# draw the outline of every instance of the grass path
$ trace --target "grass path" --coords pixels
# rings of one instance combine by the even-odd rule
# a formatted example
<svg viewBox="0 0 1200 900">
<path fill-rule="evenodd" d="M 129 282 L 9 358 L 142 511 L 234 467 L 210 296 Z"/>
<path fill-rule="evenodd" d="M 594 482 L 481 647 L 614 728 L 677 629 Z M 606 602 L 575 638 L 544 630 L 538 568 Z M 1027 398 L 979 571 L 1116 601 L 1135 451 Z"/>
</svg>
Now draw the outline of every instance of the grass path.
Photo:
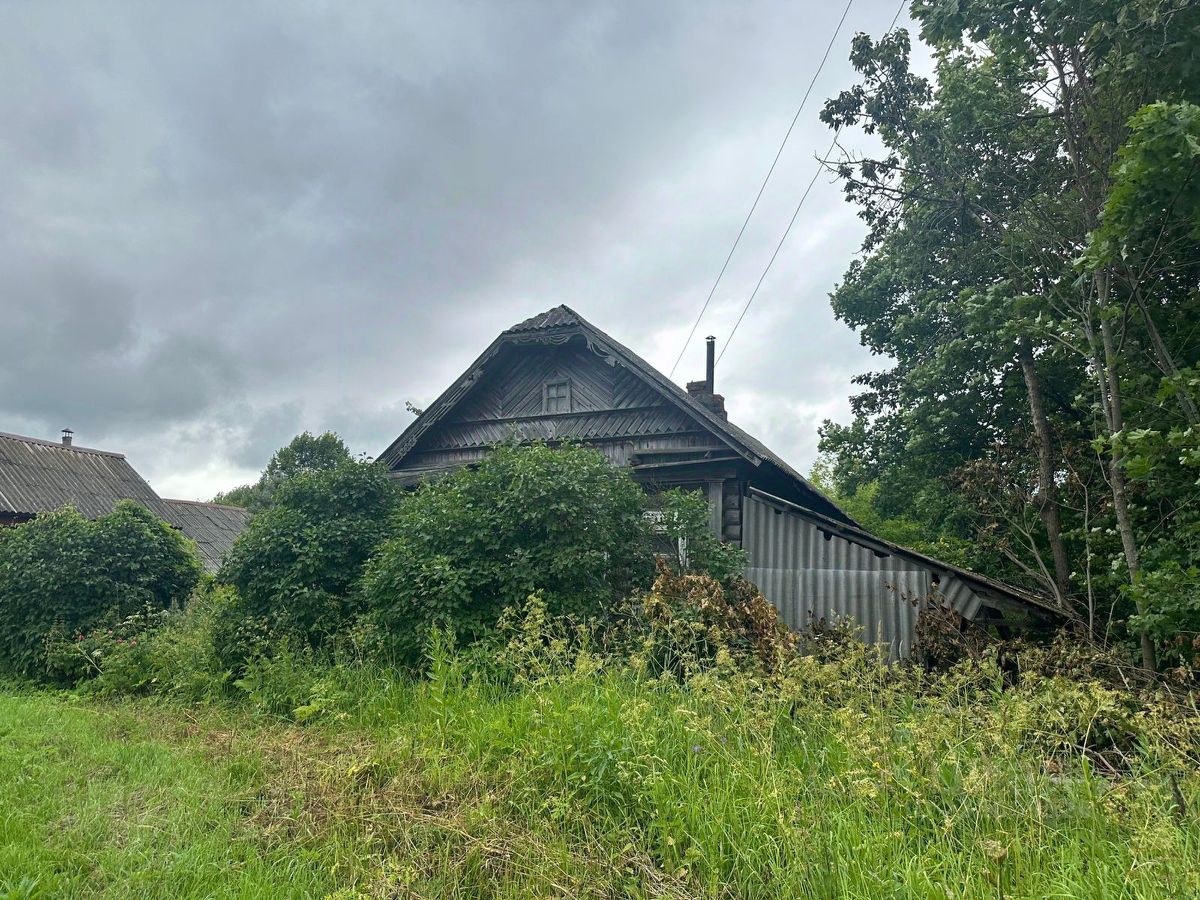
<svg viewBox="0 0 1200 900">
<path fill-rule="evenodd" d="M 262 776 L 260 761 L 244 748 L 222 752 L 212 745 L 226 733 L 209 720 L 205 728 L 181 727 L 180 721 L 145 705 L 88 704 L 39 692 L 0 692 L 0 898 L 65 897 L 320 897 L 332 889 L 330 874 L 320 860 L 289 852 L 282 845 L 268 850 L 245 825 L 248 801 L 258 793 Z"/>
</svg>

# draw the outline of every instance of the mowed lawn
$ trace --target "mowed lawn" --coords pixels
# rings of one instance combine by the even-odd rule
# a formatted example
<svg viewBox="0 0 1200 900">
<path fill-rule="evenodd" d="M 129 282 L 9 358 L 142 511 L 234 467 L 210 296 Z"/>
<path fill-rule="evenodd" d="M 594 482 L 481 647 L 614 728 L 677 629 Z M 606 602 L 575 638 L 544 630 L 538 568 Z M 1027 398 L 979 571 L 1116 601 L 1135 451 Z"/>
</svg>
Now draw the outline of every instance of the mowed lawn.
<svg viewBox="0 0 1200 900">
<path fill-rule="evenodd" d="M 326 862 L 278 846 L 270 851 L 246 822 L 262 776 L 259 762 L 231 730 L 210 720 L 203 727 L 144 705 L 85 703 L 50 694 L 0 689 L 0 898 L 59 897 L 319 897 L 331 890 L 333 877 Z"/>
</svg>

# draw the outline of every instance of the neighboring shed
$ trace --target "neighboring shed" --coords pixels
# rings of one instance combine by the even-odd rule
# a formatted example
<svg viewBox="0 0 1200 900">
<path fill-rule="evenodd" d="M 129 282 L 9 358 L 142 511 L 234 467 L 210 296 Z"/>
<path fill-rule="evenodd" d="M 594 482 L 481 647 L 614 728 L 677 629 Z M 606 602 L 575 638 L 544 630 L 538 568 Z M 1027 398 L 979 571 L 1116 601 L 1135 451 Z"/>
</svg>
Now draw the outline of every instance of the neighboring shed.
<svg viewBox="0 0 1200 900">
<path fill-rule="evenodd" d="M 723 397 L 714 392 L 713 342 L 709 341 L 706 377 L 682 389 L 645 361 L 567 307 L 562 305 L 515 325 L 498 336 L 481 356 L 378 457 L 404 485 L 478 461 L 496 443 L 512 436 L 523 441 L 577 440 L 600 449 L 612 463 L 625 467 L 651 493 L 675 486 L 703 491 L 709 499 L 713 530 L 725 540 L 742 545 L 750 558 L 748 574 L 774 603 L 787 623 L 802 628 L 814 618 L 854 617 L 872 639 L 888 645 L 895 657 L 911 652 L 918 608 L 932 599 L 951 605 L 966 619 L 994 622 L 999 627 L 1054 623 L 1062 615 L 1048 600 L 880 540 L 864 530 L 778 455 L 728 420 Z"/>
<path fill-rule="evenodd" d="M 75 446 L 68 430 L 60 443 L 0 431 L 0 526 L 17 524 L 69 504 L 86 517 L 95 518 L 109 513 L 120 500 L 132 499 L 197 542 L 206 571 L 214 572 L 249 519 L 250 513 L 242 508 L 161 498 L 120 453 Z"/>
<path fill-rule="evenodd" d="M 252 513 L 246 508 L 205 502 L 169 499 L 164 501 L 168 513 L 164 518 L 196 542 L 203 562 L 207 571 L 214 572 L 220 567 L 224 557 L 250 520 Z"/>
</svg>

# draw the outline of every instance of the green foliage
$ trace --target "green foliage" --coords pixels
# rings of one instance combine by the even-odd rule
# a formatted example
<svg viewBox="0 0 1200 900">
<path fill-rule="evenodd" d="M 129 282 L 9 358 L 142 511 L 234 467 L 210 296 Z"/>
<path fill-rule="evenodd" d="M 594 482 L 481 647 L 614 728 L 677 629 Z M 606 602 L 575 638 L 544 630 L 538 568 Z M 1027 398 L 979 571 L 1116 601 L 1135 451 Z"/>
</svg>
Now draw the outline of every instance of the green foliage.
<svg viewBox="0 0 1200 900">
<path fill-rule="evenodd" d="M 401 499 L 393 524 L 393 534 L 366 568 L 363 591 L 370 618 L 404 661 L 416 663 L 432 624 L 446 624 L 468 644 L 488 633 L 507 606 L 521 602 L 532 593 L 540 591 L 553 615 L 602 616 L 619 599 L 648 582 L 651 572 L 643 493 L 627 474 L 616 469 L 597 451 L 576 446 L 561 447 L 502 445 L 477 465 L 425 484 Z"/>
<path fill-rule="evenodd" d="M 159 610 L 184 601 L 201 576 L 201 567 L 190 541 L 132 501 L 121 501 L 111 514 L 89 521 L 68 507 L 16 527 L 0 530 L 0 633 L 0 669 L 31 677 L 45 677 L 46 643 L 53 633 L 73 637 L 148 609 Z"/>
<path fill-rule="evenodd" d="M 292 478 L 301 475 L 329 471 L 351 461 L 353 457 L 342 439 L 331 431 L 317 436 L 305 430 L 272 456 L 258 481 L 253 484 L 236 487 L 227 492 L 217 493 L 212 502 L 246 507 L 257 512 L 271 507 L 281 487 Z"/>
<path fill-rule="evenodd" d="M 723 583 L 729 583 L 742 577 L 747 564 L 746 554 L 738 545 L 722 541 L 714 534 L 710 524 L 710 510 L 707 499 L 699 492 L 675 489 L 660 493 L 661 517 L 658 527 L 662 536 L 675 552 L 670 556 L 671 564 L 677 573 L 690 572 L 706 574 Z"/>
<path fill-rule="evenodd" d="M 104 697 L 139 694 L 153 694 L 188 702 L 218 702 L 231 696 L 230 685 L 232 675 L 227 665 L 228 652 L 224 642 L 231 622 L 236 622 L 237 596 L 231 587 L 205 583 L 198 588 L 183 608 L 129 616 L 110 631 L 101 629 L 72 646 L 64 642 L 56 647 L 59 657 L 74 665 L 74 672 L 64 672 L 64 681 L 73 673 L 78 680 L 76 687 L 83 693 Z M 79 666 L 80 649 L 88 656 L 86 666 Z M 100 654 L 87 652 L 94 646 Z"/>
<path fill-rule="evenodd" d="M 263 648 L 257 644 L 289 636 L 302 646 L 321 647 L 329 638 L 347 626 L 360 609 L 357 585 L 364 564 L 387 533 L 397 494 L 384 469 L 375 463 L 345 461 L 333 468 L 300 473 L 281 483 L 272 507 L 256 515 L 229 553 L 218 579 L 237 588 L 238 600 L 229 612 L 224 645 L 231 666 L 247 659 Z"/>
<path fill-rule="evenodd" d="M 937 532 L 917 518 L 917 510 L 909 514 L 886 515 L 881 511 L 880 486 L 878 481 L 861 482 L 850 494 L 842 494 L 838 489 L 833 470 L 835 464 L 827 453 L 815 463 L 809 477 L 812 482 L 825 493 L 854 520 L 867 531 L 884 539 L 946 562 L 976 571 L 994 571 L 1000 567 L 994 555 L 989 553 L 976 542 L 972 542 L 948 530 Z"/>
<path fill-rule="evenodd" d="M 1114 171 L 1114 181 L 1106 200 L 1102 225 L 1091 237 L 1088 256 L 1091 266 L 1110 264 L 1119 258 L 1133 265 L 1153 264 L 1156 256 L 1194 255 L 1200 245 L 1200 106 L 1186 101 L 1178 103 L 1157 102 L 1143 107 L 1129 120 L 1130 136 L 1120 149 Z"/>
<path fill-rule="evenodd" d="M 72 685 L 92 679 L 103 679 L 112 685 L 110 693 L 133 694 L 141 692 L 150 680 L 152 654 L 146 640 L 171 614 L 170 610 L 147 606 L 142 610 L 121 618 L 111 614 L 89 631 L 69 635 L 57 623 L 46 640 L 46 667 L 49 677 L 55 682 Z"/>
<path fill-rule="evenodd" d="M 314 663 L 314 657 L 310 651 L 294 651 L 287 644 L 276 648 L 273 654 L 256 658 L 249 663 L 243 675 L 234 684 L 251 704 L 261 711 L 271 715 L 302 722 L 311 721 L 333 706 L 345 703 L 348 698 L 336 688 L 332 679 Z"/>
<path fill-rule="evenodd" d="M 1200 423 L 1200 398 L 1193 365 L 1200 356 L 1200 183 L 1198 170 L 1200 79 L 1194 47 L 1200 35 L 1200 5 L 1173 0 L 1095 0 L 1068 4 L 1043 0 L 916 0 L 910 11 L 934 53 L 935 79 L 912 71 L 909 35 L 902 29 L 876 40 L 859 34 L 849 52 L 859 82 L 827 102 L 821 118 L 832 127 L 860 127 L 879 138 L 880 149 L 865 156 L 849 154 L 836 165 L 844 190 L 869 228 L 863 249 L 831 296 L 835 315 L 859 331 L 865 345 L 894 363 L 889 370 L 860 375 L 850 423 L 824 423 L 820 447 L 831 456 L 830 482 L 859 520 L 898 540 L 915 524 L 919 546 L 1009 581 L 1052 594 L 1079 613 L 1096 633 L 1127 641 L 1146 628 L 1155 590 L 1183 596 L 1158 577 L 1155 589 L 1137 587 L 1142 574 L 1190 570 L 1196 564 L 1197 479 L 1181 458 L 1139 451 L 1132 436 L 1153 433 L 1164 445 Z M 1154 635 L 1172 643 L 1165 620 L 1155 620 Z M 1141 644 L 1142 665 L 1151 665 L 1154 647 Z"/>
</svg>

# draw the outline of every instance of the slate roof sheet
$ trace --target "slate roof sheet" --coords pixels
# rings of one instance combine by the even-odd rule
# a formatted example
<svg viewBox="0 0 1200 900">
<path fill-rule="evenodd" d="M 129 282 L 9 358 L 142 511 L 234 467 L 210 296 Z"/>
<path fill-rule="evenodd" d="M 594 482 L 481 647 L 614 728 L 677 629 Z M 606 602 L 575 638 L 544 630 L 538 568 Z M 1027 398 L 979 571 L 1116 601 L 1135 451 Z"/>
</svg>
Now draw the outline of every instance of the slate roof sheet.
<svg viewBox="0 0 1200 900">
<path fill-rule="evenodd" d="M 248 523 L 252 515 L 250 511 L 240 507 L 194 501 L 168 499 L 162 501 L 167 509 L 166 521 L 175 526 L 196 542 L 206 571 L 215 572 L 239 535 Z"/>
<path fill-rule="evenodd" d="M 121 454 L 0 432 L 0 512 L 22 517 L 50 512 L 69 504 L 86 518 L 96 518 L 110 513 L 119 501 L 130 498 L 196 541 L 206 570 L 214 571 L 250 518 L 249 510 L 223 505 L 161 498 Z"/>
<path fill-rule="evenodd" d="M 106 514 L 122 499 L 133 499 L 162 517 L 164 513 L 161 499 L 121 454 L 73 446 L 7 433 L 0 433 L 0 511 L 21 515 L 45 513 L 71 503 L 82 515 L 93 518 Z"/>
</svg>

